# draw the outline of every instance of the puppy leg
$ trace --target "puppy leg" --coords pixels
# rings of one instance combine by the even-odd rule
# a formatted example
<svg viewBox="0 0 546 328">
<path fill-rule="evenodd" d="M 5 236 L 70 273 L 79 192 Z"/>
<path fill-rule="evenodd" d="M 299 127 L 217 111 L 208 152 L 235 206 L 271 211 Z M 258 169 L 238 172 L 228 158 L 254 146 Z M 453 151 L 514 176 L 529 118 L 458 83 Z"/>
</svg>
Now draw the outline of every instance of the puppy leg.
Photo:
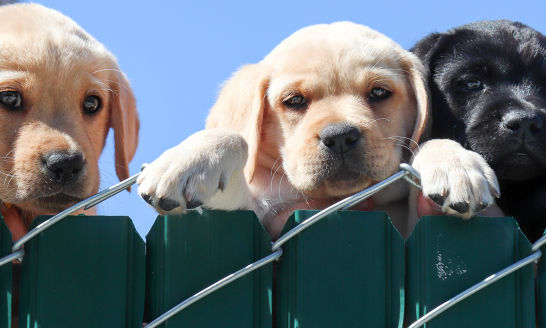
<svg viewBox="0 0 546 328">
<path fill-rule="evenodd" d="M 411 164 L 421 174 L 421 183 L 423 190 L 423 195 L 427 198 L 433 200 L 444 213 L 461 217 L 467 219 L 473 216 L 476 212 L 480 212 L 494 203 L 494 198 L 500 196 L 500 190 L 496 176 L 493 171 L 479 154 L 465 149 L 455 141 L 443 139 L 429 141 L 420 146 Z M 410 197 L 410 221 L 407 227 L 412 229 L 418 219 L 417 208 L 419 191 L 413 186 Z"/>
<path fill-rule="evenodd" d="M 220 128 L 202 130 L 194 134 L 177 146 L 168 150 L 143 170 L 137 182 L 139 186 L 139 194 L 161 214 L 170 214 L 179 213 L 202 205 L 208 208 L 229 210 L 244 209 L 254 210 L 254 203 L 244 177 L 243 171 L 248 155 L 248 145 L 242 136 L 232 130 Z"/>
</svg>

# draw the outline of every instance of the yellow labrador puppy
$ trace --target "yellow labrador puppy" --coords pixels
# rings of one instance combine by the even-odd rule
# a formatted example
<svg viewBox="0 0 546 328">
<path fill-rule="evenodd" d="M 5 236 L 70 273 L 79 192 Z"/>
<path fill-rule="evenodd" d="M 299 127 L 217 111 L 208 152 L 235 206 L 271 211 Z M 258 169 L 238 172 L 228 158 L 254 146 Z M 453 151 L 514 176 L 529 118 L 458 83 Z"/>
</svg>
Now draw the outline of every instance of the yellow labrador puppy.
<svg viewBox="0 0 546 328">
<path fill-rule="evenodd" d="M 100 182 L 98 163 L 109 129 L 114 128 L 116 149 L 116 171 L 120 179 L 129 177 L 128 164 L 137 149 L 139 124 L 135 99 L 125 75 L 120 71 L 115 58 L 106 48 L 69 18 L 54 10 L 35 4 L 15 4 L 0 6 L 0 122 L 0 171 L 2 178 L 0 185 L 0 210 L 16 241 L 23 235 L 35 216 L 41 214 L 55 214 L 98 192 Z"/>
<path fill-rule="evenodd" d="M 385 36 L 364 26 L 348 22 L 306 27 L 286 39 L 258 64 L 243 66 L 224 86 L 207 120 L 206 129 L 191 136 L 179 145 L 167 151 L 144 170 L 139 179 L 139 194 L 160 213 L 177 213 L 199 206 L 226 210 L 247 209 L 254 210 L 273 239 L 277 239 L 289 215 L 296 209 L 322 209 L 343 198 L 366 188 L 397 172 L 399 163 L 409 162 L 413 151 L 426 135 L 429 118 L 427 90 L 424 83 L 424 68 L 418 59 Z M 408 186 L 402 181 L 357 207 L 363 210 L 386 210 L 401 234 L 407 235 L 408 207 Z M 488 187 L 482 195 L 474 195 L 494 202 Z M 486 184 L 496 186 L 494 181 L 482 177 Z M 427 157 L 427 151 L 422 151 L 416 157 Z M 458 165 L 455 160 L 449 160 L 448 165 Z M 449 182 L 443 186 L 449 191 Z"/>
<path fill-rule="evenodd" d="M 135 98 L 125 75 L 120 71 L 115 57 L 100 43 L 69 18 L 54 10 L 35 4 L 15 4 L 0 6 L 0 123 L 0 211 L 15 241 L 23 236 L 36 215 L 43 214 L 55 214 L 98 192 L 100 178 L 98 163 L 110 127 L 114 129 L 116 173 L 123 180 L 129 176 L 128 164 L 133 157 L 138 143 L 139 122 Z M 18 284 L 20 264 L 14 264 L 14 283 L 12 303 L 12 327 L 18 327 Z M 92 208 L 87 214 L 95 213 Z"/>
</svg>

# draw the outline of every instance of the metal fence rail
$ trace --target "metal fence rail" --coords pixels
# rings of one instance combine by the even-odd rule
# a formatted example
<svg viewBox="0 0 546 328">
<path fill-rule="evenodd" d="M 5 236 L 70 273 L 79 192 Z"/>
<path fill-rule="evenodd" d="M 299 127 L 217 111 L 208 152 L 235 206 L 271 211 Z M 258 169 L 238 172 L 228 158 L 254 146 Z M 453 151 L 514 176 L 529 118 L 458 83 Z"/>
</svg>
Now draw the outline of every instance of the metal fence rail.
<svg viewBox="0 0 546 328">
<path fill-rule="evenodd" d="M 247 274 L 281 257 L 283 252 L 281 246 L 295 236 L 328 215 L 338 210 L 346 210 L 399 180 L 404 179 L 409 183 L 419 188 L 420 175 L 412 167 L 406 164 L 401 164 L 399 172 L 373 186 L 354 195 L 346 198 L 314 215 L 291 230 L 272 244 L 272 254 L 253 263 L 222 279 L 180 303 L 150 323 L 145 327 L 150 328 L 156 327 L 174 315 L 200 299 Z M 7 264 L 16 259 L 22 260 L 24 256 L 24 244 L 43 231 L 73 213 L 81 209 L 88 209 L 126 189 L 135 183 L 140 173 L 137 173 L 131 177 L 59 213 L 30 231 L 13 245 L 11 254 L 0 259 L 0 266 Z M 542 254 L 539 248 L 546 243 L 546 236 L 542 236 L 532 247 L 533 254 L 494 274 L 437 307 L 409 326 L 409 328 L 415 328 L 420 327 L 462 300 L 497 281 L 513 272 L 538 260 Z"/>
</svg>

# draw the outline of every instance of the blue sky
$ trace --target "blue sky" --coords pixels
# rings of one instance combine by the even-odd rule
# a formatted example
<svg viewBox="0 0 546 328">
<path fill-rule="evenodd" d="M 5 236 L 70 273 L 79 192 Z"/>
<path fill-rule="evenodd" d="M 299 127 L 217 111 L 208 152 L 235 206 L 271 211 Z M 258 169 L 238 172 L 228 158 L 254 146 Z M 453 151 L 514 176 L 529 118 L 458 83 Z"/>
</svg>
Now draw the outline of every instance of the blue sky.
<svg viewBox="0 0 546 328">
<path fill-rule="evenodd" d="M 408 50 L 418 40 L 431 32 L 440 31 L 477 20 L 503 18 L 520 21 L 546 34 L 545 5 L 540 2 L 510 1 L 365 1 L 185 1 L 146 1 L 98 0 L 89 1 L 67 0 L 36 1 L 59 11 L 73 19 L 117 56 L 121 68 L 129 78 L 137 98 L 141 124 L 140 145 L 130 168 L 131 174 L 137 173 L 142 163 L 151 162 L 167 149 L 176 145 L 193 133 L 203 128 L 207 112 L 216 99 L 221 83 L 243 64 L 258 62 L 285 38 L 299 29 L 310 25 L 340 21 L 351 21 L 371 27 L 388 36 Z M 139 233 L 144 237 L 155 220 L 156 214 L 137 194 L 134 187 L 132 193 L 124 192 L 98 206 L 100 215 L 127 215 L 132 218 Z M 111 135 L 101 159 L 101 190 L 118 182 L 114 172 L 114 153 Z"/>
</svg>

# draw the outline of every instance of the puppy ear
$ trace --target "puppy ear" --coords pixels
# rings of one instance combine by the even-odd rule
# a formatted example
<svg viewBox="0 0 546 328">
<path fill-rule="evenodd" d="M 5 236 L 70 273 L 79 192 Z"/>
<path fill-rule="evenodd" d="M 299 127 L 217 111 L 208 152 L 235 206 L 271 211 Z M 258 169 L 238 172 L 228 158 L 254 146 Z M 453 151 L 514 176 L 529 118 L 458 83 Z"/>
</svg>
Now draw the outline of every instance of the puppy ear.
<svg viewBox="0 0 546 328">
<path fill-rule="evenodd" d="M 129 83 L 124 73 L 116 68 L 114 79 L 110 86 L 113 92 L 112 98 L 110 104 L 110 126 L 114 129 L 115 151 L 115 157 L 116 173 L 120 181 L 129 178 L 129 163 L 133 158 L 139 141 L 138 136 L 140 122 L 138 117 L 135 98 Z"/>
<path fill-rule="evenodd" d="M 241 134 L 248 144 L 248 159 L 244 170 L 246 180 L 251 183 L 257 163 L 258 149 L 264 112 L 266 101 L 266 93 L 269 81 L 269 74 L 263 64 L 244 65 L 240 70 L 235 73 L 231 79 L 227 81 L 220 92 L 218 100 L 212 108 L 208 117 L 206 127 L 209 128 L 220 127 L 229 128 Z"/>
<path fill-rule="evenodd" d="M 425 67 L 426 71 L 429 73 L 433 70 L 432 63 L 434 63 L 435 54 L 439 53 L 439 49 L 444 42 L 441 40 L 445 39 L 445 35 L 442 33 L 432 33 L 427 36 L 416 43 L 416 44 L 410 51 L 416 55 L 421 61 Z"/>
<path fill-rule="evenodd" d="M 430 134 L 431 118 L 429 104 L 429 91 L 427 86 L 425 69 L 419 59 L 412 54 L 409 54 L 409 60 L 406 64 L 405 70 L 408 77 L 417 102 L 417 118 L 411 139 L 415 141 L 410 143 L 410 149 L 414 150 L 418 144 L 428 139 Z"/>
</svg>

